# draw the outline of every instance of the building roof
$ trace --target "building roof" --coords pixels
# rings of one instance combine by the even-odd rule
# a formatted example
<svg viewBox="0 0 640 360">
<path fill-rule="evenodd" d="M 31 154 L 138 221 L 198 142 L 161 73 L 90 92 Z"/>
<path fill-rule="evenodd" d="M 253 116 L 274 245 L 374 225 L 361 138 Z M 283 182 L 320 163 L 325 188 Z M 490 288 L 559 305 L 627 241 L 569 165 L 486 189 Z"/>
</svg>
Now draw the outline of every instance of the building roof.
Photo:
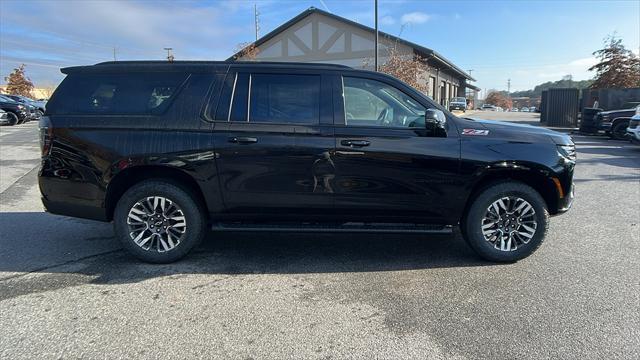
<svg viewBox="0 0 640 360">
<path fill-rule="evenodd" d="M 311 7 L 255 41 L 255 46 L 259 46 L 281 33 L 294 24 L 308 16 L 315 13 L 323 15 L 359 28 L 368 32 L 374 33 L 375 29 L 369 27 L 353 21 L 328 12 L 314 7 Z M 417 44 L 381 31 L 379 31 L 379 37 L 383 37 L 395 42 L 401 43 L 412 48 L 422 56 L 430 60 L 435 60 L 459 75 L 468 80 L 475 81 L 469 74 L 462 70 L 440 54 L 433 50 Z M 241 50 L 227 59 L 229 61 L 233 61 L 240 55 Z"/>
</svg>

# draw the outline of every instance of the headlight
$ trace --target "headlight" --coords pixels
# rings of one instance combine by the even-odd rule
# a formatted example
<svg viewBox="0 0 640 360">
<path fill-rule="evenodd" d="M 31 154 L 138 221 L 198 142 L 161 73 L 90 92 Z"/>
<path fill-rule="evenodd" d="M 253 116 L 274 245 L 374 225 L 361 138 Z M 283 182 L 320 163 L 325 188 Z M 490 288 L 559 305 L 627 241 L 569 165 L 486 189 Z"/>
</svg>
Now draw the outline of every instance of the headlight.
<svg viewBox="0 0 640 360">
<path fill-rule="evenodd" d="M 575 145 L 557 145 L 558 150 L 559 154 L 565 158 L 570 160 L 575 161 L 577 157 L 577 153 L 575 147 Z"/>
</svg>

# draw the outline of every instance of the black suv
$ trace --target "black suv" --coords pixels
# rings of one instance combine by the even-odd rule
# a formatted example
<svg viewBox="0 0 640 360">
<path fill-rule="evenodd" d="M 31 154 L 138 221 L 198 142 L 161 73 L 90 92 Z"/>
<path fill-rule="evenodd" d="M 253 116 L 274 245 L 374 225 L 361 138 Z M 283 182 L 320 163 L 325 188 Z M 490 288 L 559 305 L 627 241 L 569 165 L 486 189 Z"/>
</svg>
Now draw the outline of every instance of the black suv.
<svg viewBox="0 0 640 360">
<path fill-rule="evenodd" d="M 41 124 L 42 166 L 38 177 L 44 205 L 51 213 L 113 222 L 124 247 L 142 260 L 161 263 L 178 260 L 203 239 L 207 230 L 298 231 L 355 231 L 451 233 L 458 224 L 465 239 L 482 257 L 495 261 L 517 261 L 538 249 L 547 232 L 549 216 L 567 211 L 572 204 L 575 148 L 570 136 L 540 128 L 458 118 L 403 82 L 384 74 L 325 64 L 198 62 L 146 62 L 114 62 L 62 69 L 67 75 L 50 100 Z"/>
</svg>

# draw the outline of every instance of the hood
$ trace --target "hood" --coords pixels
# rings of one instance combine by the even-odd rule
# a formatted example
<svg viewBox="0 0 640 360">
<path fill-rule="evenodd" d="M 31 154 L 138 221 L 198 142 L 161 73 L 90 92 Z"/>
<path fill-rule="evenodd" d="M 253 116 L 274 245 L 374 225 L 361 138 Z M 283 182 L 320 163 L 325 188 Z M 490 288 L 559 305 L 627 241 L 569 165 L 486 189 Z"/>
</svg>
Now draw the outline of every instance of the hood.
<svg viewBox="0 0 640 360">
<path fill-rule="evenodd" d="M 615 110 L 601 111 L 600 114 L 604 115 L 608 115 L 616 113 L 620 113 L 620 112 L 624 113 L 626 112 L 633 113 L 635 112 L 635 108 L 631 108 L 633 109 L 621 109 Z"/>
<path fill-rule="evenodd" d="M 555 143 L 563 145 L 572 143 L 571 138 L 569 135 L 542 127 L 523 124 L 518 124 L 502 121 L 487 120 L 481 119 L 466 118 L 482 126 L 491 132 L 493 131 L 498 132 L 506 132 L 517 136 L 520 133 L 524 135 L 527 134 L 546 135 L 550 137 Z"/>
</svg>

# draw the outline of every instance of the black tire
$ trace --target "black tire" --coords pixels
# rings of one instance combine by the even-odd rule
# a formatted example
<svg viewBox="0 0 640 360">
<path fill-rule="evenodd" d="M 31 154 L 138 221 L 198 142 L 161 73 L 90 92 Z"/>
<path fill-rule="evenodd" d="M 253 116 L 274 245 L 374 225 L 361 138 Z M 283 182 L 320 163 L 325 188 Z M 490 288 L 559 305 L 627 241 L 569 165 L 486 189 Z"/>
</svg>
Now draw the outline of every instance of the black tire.
<svg viewBox="0 0 640 360">
<path fill-rule="evenodd" d="M 14 126 L 12 125 L 17 125 L 19 121 L 19 119 L 16 114 L 15 114 L 11 112 L 7 112 L 7 114 L 9 121 L 9 125 Z"/>
<path fill-rule="evenodd" d="M 546 204 L 541 196 L 532 188 L 522 183 L 516 182 L 501 182 L 488 187 L 479 193 L 469 209 L 461 224 L 461 231 L 467 243 L 484 259 L 497 262 L 514 262 L 530 255 L 541 245 L 548 231 L 549 215 Z M 507 251 L 499 249 L 483 235 L 482 228 L 483 220 L 488 209 L 495 201 L 508 196 L 520 198 L 529 203 L 535 212 L 532 216 L 538 224 L 533 235 L 525 244 L 518 245 L 515 250 Z"/>
<path fill-rule="evenodd" d="M 140 260 L 151 263 L 170 263 L 180 259 L 187 255 L 189 251 L 201 242 L 205 235 L 207 222 L 205 212 L 194 194 L 170 180 L 157 179 L 144 181 L 135 185 L 125 192 L 119 200 L 114 211 L 114 226 L 116 234 L 125 249 Z M 162 252 L 155 248 L 145 249 L 138 245 L 130 235 L 130 229 L 127 219 L 132 208 L 140 201 L 153 196 L 160 196 L 170 200 L 180 208 L 184 215 L 186 228 L 180 240 L 172 249 Z"/>
<path fill-rule="evenodd" d="M 629 121 L 621 120 L 616 122 L 615 122 L 613 126 L 612 127 L 610 134 L 609 134 L 612 139 L 619 140 L 625 140 L 626 138 L 626 130 L 629 124 Z"/>
</svg>

